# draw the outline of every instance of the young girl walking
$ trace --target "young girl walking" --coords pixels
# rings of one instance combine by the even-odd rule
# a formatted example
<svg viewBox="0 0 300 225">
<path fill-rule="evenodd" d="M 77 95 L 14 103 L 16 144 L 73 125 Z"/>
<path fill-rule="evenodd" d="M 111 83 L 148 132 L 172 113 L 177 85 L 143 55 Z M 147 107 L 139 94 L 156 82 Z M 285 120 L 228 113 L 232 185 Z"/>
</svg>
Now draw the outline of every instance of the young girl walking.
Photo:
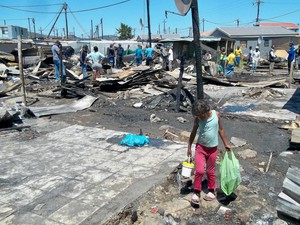
<svg viewBox="0 0 300 225">
<path fill-rule="evenodd" d="M 195 165 L 194 188 L 194 192 L 191 201 L 195 204 L 199 204 L 200 200 L 200 194 L 202 187 L 202 180 L 204 173 L 205 163 L 206 165 L 206 171 L 208 183 L 208 193 L 203 196 L 203 199 L 210 201 L 216 199 L 215 192 L 216 187 L 215 174 L 215 166 L 217 154 L 218 140 L 218 134 L 219 134 L 223 142 L 226 149 L 230 152 L 230 145 L 227 139 L 221 122 L 221 118 L 220 113 L 216 112 L 215 110 L 211 110 L 209 105 L 205 101 L 201 100 L 197 100 L 193 106 L 192 113 L 194 117 L 194 123 L 192 131 L 189 140 L 187 154 L 188 156 L 192 156 L 192 152 L 191 147 L 197 132 L 199 136 L 197 142 L 195 152 Z"/>
</svg>

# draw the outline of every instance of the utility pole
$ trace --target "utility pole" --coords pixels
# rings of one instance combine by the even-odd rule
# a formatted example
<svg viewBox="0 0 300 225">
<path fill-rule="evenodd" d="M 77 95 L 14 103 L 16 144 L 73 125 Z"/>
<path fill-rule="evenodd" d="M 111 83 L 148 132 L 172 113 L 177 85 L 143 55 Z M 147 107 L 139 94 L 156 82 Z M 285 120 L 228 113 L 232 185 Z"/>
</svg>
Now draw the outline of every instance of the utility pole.
<svg viewBox="0 0 300 225">
<path fill-rule="evenodd" d="M 158 26 L 158 34 L 160 34 L 160 23 Z"/>
<path fill-rule="evenodd" d="M 40 30 L 41 39 L 43 37 L 42 30 L 43 32 L 42 27 L 40 27 L 39 32 Z"/>
<path fill-rule="evenodd" d="M 91 20 L 91 35 L 90 33 L 91 36 L 91 40 L 93 40 L 93 20 Z"/>
<path fill-rule="evenodd" d="M 101 38 L 103 41 L 103 19 L 102 17 L 100 21 L 101 27 Z"/>
<path fill-rule="evenodd" d="M 151 47 L 151 41 L 152 43 L 151 38 L 151 28 L 150 17 L 150 13 L 149 0 L 147 0 L 147 13 L 148 27 L 148 35 L 149 43 L 149 47 Z"/>
<path fill-rule="evenodd" d="M 29 37 L 32 38 L 31 33 L 31 29 L 30 18 L 28 18 L 29 30 Z"/>
<path fill-rule="evenodd" d="M 63 36 L 65 39 L 66 35 L 65 28 L 63 28 Z"/>
<path fill-rule="evenodd" d="M 65 11 L 65 15 L 66 29 L 66 39 L 68 39 L 68 26 L 67 11 L 67 6 L 69 6 L 65 3 L 63 4 L 63 8 Z"/>
<path fill-rule="evenodd" d="M 76 38 L 75 31 L 75 27 L 73 27 L 73 31 L 74 39 Z"/>
<path fill-rule="evenodd" d="M 166 26 L 166 20 L 163 20 L 164 28 L 163 29 L 163 33 L 166 34 L 166 29 L 165 24 Z"/>
<path fill-rule="evenodd" d="M 4 25 L 6 25 L 6 20 L 4 20 Z"/>
<path fill-rule="evenodd" d="M 263 1 L 259 0 L 257 0 L 255 4 L 257 4 L 257 13 L 256 22 L 255 26 L 259 26 L 259 25 L 260 21 L 259 23 L 260 18 L 259 20 L 260 10 L 260 4 L 265 3 Z"/>
<path fill-rule="evenodd" d="M 34 37 L 36 40 L 36 31 L 35 20 L 36 19 L 32 18 L 32 22 L 34 27 Z"/>
<path fill-rule="evenodd" d="M 238 19 L 234 21 L 237 23 L 237 27 L 239 27 L 240 20 Z"/>
<path fill-rule="evenodd" d="M 95 32 L 97 36 L 97 38 L 98 40 L 100 36 L 99 33 L 99 25 L 96 25 L 96 31 Z"/>
<path fill-rule="evenodd" d="M 177 35 L 178 30 L 177 32 L 177 28 L 175 28 L 175 32 Z"/>
<path fill-rule="evenodd" d="M 170 27 L 168 27 L 168 31 L 170 35 Z"/>
<path fill-rule="evenodd" d="M 203 17 L 202 22 L 202 32 L 204 32 L 204 27 L 205 19 Z"/>
<path fill-rule="evenodd" d="M 201 49 L 200 39 L 199 20 L 198 5 L 198 1 L 196 0 L 192 0 L 192 4 L 191 8 L 192 12 L 193 34 L 195 50 L 196 65 L 197 83 L 197 99 L 202 99 L 204 98 L 203 85 L 202 71 Z"/>
<path fill-rule="evenodd" d="M 22 39 L 20 35 L 18 35 L 18 54 L 19 68 L 20 76 L 22 84 L 21 86 L 22 98 L 23 96 L 22 101 L 24 105 L 25 107 L 26 105 L 26 100 L 25 85 L 25 81 L 23 71 L 23 65 L 22 48 Z"/>
</svg>

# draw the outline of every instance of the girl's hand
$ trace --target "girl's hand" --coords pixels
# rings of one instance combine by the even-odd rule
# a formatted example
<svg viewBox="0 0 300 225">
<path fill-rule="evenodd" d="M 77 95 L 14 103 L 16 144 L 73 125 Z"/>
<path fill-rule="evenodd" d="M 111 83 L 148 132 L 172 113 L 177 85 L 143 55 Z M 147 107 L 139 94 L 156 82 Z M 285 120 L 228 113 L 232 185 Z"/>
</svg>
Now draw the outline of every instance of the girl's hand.
<svg viewBox="0 0 300 225">
<path fill-rule="evenodd" d="M 187 152 L 187 156 L 190 157 L 192 156 L 192 152 L 191 149 L 188 148 Z"/>
<path fill-rule="evenodd" d="M 225 148 L 228 152 L 231 151 L 231 147 L 229 146 L 225 146 Z"/>
</svg>

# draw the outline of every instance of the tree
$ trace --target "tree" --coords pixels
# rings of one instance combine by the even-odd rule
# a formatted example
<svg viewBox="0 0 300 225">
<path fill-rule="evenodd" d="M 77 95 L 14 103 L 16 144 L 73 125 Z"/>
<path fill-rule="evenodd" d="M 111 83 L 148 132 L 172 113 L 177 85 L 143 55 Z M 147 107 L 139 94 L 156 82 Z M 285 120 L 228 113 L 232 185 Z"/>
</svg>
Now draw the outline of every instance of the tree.
<svg viewBox="0 0 300 225">
<path fill-rule="evenodd" d="M 132 39 L 131 38 L 133 37 L 132 32 L 132 27 L 129 26 L 125 24 L 121 23 L 120 28 L 116 28 L 117 33 L 120 40 Z"/>
</svg>

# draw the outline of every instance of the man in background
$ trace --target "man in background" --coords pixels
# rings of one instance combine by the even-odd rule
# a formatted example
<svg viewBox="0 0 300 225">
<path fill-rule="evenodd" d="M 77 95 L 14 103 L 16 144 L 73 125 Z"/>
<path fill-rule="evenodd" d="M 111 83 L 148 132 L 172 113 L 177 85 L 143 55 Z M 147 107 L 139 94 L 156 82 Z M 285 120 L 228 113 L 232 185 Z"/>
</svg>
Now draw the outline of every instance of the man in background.
<svg viewBox="0 0 300 225">
<path fill-rule="evenodd" d="M 124 50 L 122 46 L 121 45 L 120 43 L 116 50 L 117 60 L 117 68 L 120 69 L 123 67 L 123 54 Z"/>
<path fill-rule="evenodd" d="M 53 45 L 51 49 L 53 56 L 53 60 L 55 71 L 55 77 L 58 82 L 60 79 L 60 70 L 62 66 L 62 76 L 65 77 L 66 77 L 65 69 L 62 62 L 61 55 L 61 51 L 62 47 L 61 43 L 57 40 L 54 45 Z"/>
<path fill-rule="evenodd" d="M 269 52 L 269 63 L 270 61 L 269 69 L 269 73 L 272 74 L 273 74 L 273 73 L 275 62 L 276 55 L 275 54 L 275 46 L 273 45 L 272 44 L 271 49 Z"/>
</svg>

